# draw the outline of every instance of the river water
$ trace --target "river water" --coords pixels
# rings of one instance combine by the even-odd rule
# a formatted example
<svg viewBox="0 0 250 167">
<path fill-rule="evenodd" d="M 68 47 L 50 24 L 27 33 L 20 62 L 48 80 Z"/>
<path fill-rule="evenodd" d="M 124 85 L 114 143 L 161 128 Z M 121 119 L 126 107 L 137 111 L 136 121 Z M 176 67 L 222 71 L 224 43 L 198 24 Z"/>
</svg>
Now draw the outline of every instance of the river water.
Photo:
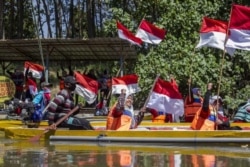
<svg viewBox="0 0 250 167">
<path fill-rule="evenodd" d="M 87 143 L 47 142 L 31 143 L 26 141 L 22 141 L 5 139 L 4 134 L 0 134 L 0 167 L 47 167 L 45 166 L 54 167 L 62 166 L 69 167 L 146 167 L 246 167 L 250 166 L 250 148 L 246 145 L 237 144 L 225 145 L 211 145 L 205 144 L 195 145 L 179 144 L 147 145 L 143 144 L 131 145 L 120 143 L 121 144 L 107 143 Z"/>
</svg>

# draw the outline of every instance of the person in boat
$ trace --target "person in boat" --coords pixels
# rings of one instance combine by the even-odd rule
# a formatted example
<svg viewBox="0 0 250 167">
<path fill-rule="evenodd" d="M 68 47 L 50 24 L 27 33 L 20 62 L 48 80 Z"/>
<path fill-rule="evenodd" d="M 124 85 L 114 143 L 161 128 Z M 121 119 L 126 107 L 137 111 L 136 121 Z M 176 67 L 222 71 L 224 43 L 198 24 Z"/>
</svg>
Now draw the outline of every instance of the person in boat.
<svg viewBox="0 0 250 167">
<path fill-rule="evenodd" d="M 59 70 L 57 70 L 57 77 L 59 80 L 59 88 L 60 90 L 64 89 L 64 81 L 65 77 L 69 76 L 73 76 L 74 74 L 73 70 L 72 69 L 70 65 L 68 68 L 69 72 L 67 74 L 67 71 L 62 67 L 64 66 L 61 66 L 62 74 L 62 75 L 59 74 Z"/>
<path fill-rule="evenodd" d="M 192 88 L 192 83 L 191 78 L 189 79 L 188 80 L 189 94 L 186 99 L 186 104 L 198 103 L 202 103 L 203 101 L 202 92 L 201 94 L 201 89 L 198 87 L 196 87 Z"/>
<path fill-rule="evenodd" d="M 23 88 L 24 82 L 24 75 L 22 71 L 18 68 L 17 68 L 13 71 L 15 72 L 11 72 L 10 70 L 5 71 L 9 74 L 10 77 L 13 81 L 15 85 L 16 90 L 15 93 L 14 98 L 16 98 L 20 100 L 21 100 L 23 91 L 25 89 Z"/>
<path fill-rule="evenodd" d="M 34 122 L 40 122 L 44 117 L 44 113 L 45 115 L 46 111 L 44 111 L 44 110 L 49 103 L 51 99 L 51 92 L 49 87 L 52 85 L 46 82 L 42 82 L 41 85 L 41 89 L 38 93 L 34 98 L 32 101 L 34 105 L 35 109 L 34 113 L 32 114 L 31 118 L 33 121 Z"/>
<path fill-rule="evenodd" d="M 29 70 L 29 66 L 25 72 L 25 89 L 24 87 L 25 95 L 25 101 L 32 101 L 35 96 L 38 92 L 36 79 L 33 76 L 32 72 L 30 71 Z"/>
<path fill-rule="evenodd" d="M 222 114 L 222 110 L 221 112 L 222 106 L 222 98 L 219 96 L 213 96 L 212 98 L 212 94 L 211 91 L 213 86 L 212 83 L 208 83 L 207 88 L 207 90 L 204 97 L 204 101 L 202 105 L 202 107 L 196 114 L 191 124 L 191 128 L 194 130 L 213 130 L 217 129 L 221 130 L 230 129 L 230 127 L 229 120 L 225 117 Z"/>
<path fill-rule="evenodd" d="M 60 90 L 59 92 L 56 96 L 51 102 L 50 106 L 48 108 L 47 118 L 48 116 L 48 122 L 50 126 L 49 128 L 51 129 L 55 129 L 57 128 L 55 123 L 69 112 L 75 107 L 74 101 L 72 93 L 75 90 L 77 82 L 73 76 L 66 76 L 64 80 L 64 89 Z M 94 128 L 90 125 L 89 121 L 84 118 L 81 118 L 74 116 L 78 113 L 76 112 L 71 116 L 70 116 L 60 124 L 57 126 L 60 127 L 67 128 L 77 130 L 94 130 Z"/>
<path fill-rule="evenodd" d="M 117 101 L 109 113 L 107 120 L 107 130 L 120 130 L 120 131 L 124 130 L 135 129 L 140 124 L 144 117 L 144 113 L 146 109 L 142 108 L 138 114 L 136 115 L 134 111 L 133 104 L 133 95 L 131 94 L 127 95 L 125 89 L 122 89 L 121 92 L 120 96 L 119 96 Z"/>
<path fill-rule="evenodd" d="M 234 122 L 250 122 L 250 99 L 248 99 L 247 103 L 243 104 L 245 105 L 240 106 L 235 115 L 233 119 Z"/>
</svg>

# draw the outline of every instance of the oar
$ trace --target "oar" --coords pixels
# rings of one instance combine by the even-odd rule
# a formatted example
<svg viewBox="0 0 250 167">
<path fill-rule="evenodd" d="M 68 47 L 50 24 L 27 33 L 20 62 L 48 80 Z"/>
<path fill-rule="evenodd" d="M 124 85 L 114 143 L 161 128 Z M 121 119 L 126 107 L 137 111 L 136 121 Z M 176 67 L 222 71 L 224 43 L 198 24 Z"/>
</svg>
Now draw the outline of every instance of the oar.
<svg viewBox="0 0 250 167">
<path fill-rule="evenodd" d="M 79 108 L 78 104 L 76 107 L 71 110 L 71 111 L 61 118 L 55 123 L 56 127 L 71 115 L 79 109 Z M 51 130 L 48 128 L 46 129 L 45 129 L 43 133 L 33 137 L 28 140 L 32 142 L 33 142 L 37 141 L 45 134 Z"/>
</svg>

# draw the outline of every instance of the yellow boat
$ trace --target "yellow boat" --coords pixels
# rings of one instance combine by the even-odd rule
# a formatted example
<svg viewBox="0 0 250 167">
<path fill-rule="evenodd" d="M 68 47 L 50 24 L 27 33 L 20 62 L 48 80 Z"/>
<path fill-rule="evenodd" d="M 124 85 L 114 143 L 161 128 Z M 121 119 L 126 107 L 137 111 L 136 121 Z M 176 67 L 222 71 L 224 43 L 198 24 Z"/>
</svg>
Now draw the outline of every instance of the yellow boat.
<svg viewBox="0 0 250 167">
<path fill-rule="evenodd" d="M 8 119 L 4 119 L 0 120 L 0 131 L 4 131 L 5 128 L 10 127 L 26 127 L 25 123 L 20 120 Z M 93 126 L 106 126 L 106 116 L 90 116 L 85 118 L 90 121 Z M 46 121 L 41 121 L 39 125 L 39 127 L 46 127 L 48 126 L 48 122 Z M 144 120 L 148 121 L 149 119 L 150 121 L 151 117 L 152 116 L 148 115 L 144 117 Z M 32 125 L 31 123 L 28 125 Z"/>
<path fill-rule="evenodd" d="M 50 131 L 42 135 L 45 131 L 44 128 L 33 128 L 13 127 L 5 128 L 4 130 L 6 138 L 13 139 L 22 139 L 27 140 L 35 136 L 43 135 L 40 140 L 60 141 L 87 142 L 100 142 L 105 143 L 109 142 L 116 143 L 212 143 L 250 143 L 250 135 L 249 124 L 232 123 L 232 126 L 241 126 L 244 130 L 226 130 L 204 131 L 200 131 L 190 130 L 190 123 L 153 123 L 148 121 L 143 121 L 141 125 L 137 129 L 128 131 L 109 131 L 105 130 L 105 122 L 92 122 L 96 130 L 92 131 L 86 130 L 78 130 L 58 129 L 54 131 Z"/>
</svg>

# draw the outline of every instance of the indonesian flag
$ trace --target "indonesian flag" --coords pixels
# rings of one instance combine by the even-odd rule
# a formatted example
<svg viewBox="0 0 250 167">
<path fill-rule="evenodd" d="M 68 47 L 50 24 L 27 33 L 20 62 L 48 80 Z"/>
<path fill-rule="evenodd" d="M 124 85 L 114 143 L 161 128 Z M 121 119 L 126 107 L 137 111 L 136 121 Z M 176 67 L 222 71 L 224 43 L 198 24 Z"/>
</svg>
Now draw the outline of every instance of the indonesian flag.
<svg viewBox="0 0 250 167">
<path fill-rule="evenodd" d="M 136 37 L 141 38 L 141 40 L 147 43 L 155 44 L 159 44 L 165 37 L 166 31 L 163 29 L 161 29 L 150 23 L 143 19 L 140 24 L 140 25 L 136 34 Z"/>
<path fill-rule="evenodd" d="M 250 50 L 250 8 L 248 7 L 237 5 L 233 5 L 231 15 L 229 27 L 230 33 L 230 35 L 225 46 L 237 49 L 248 50 Z"/>
<path fill-rule="evenodd" d="M 44 68 L 42 65 L 34 63 L 27 61 L 25 61 L 24 68 L 24 74 L 28 68 L 29 66 L 29 72 L 32 72 L 32 76 L 35 78 L 39 79 L 41 78 L 43 74 Z"/>
<path fill-rule="evenodd" d="M 138 76 L 134 74 L 129 74 L 131 75 L 125 75 L 122 77 L 120 77 L 112 78 L 112 94 L 120 94 L 122 89 L 126 89 L 126 93 L 127 95 L 135 93 L 140 91 L 140 89 L 138 83 Z"/>
<path fill-rule="evenodd" d="M 202 23 L 202 25 L 200 31 L 200 39 L 199 43 L 196 47 L 196 48 L 200 48 L 206 46 L 216 48 L 223 50 L 224 50 L 227 31 L 227 27 L 228 23 L 223 21 L 215 20 L 205 17 L 204 16 Z M 235 49 L 231 48 L 226 48 L 226 52 L 232 56 L 234 53 Z"/>
<path fill-rule="evenodd" d="M 95 80 L 90 78 L 85 75 L 83 75 L 77 72 L 74 72 L 77 83 L 76 86 L 75 93 L 85 98 L 86 102 L 89 104 L 91 104 L 96 100 L 98 92 L 98 82 Z"/>
<path fill-rule="evenodd" d="M 135 35 L 131 33 L 128 29 L 119 22 L 117 20 L 117 24 L 118 34 L 119 38 L 126 40 L 131 43 L 136 45 L 141 46 L 142 42 L 143 41 L 139 38 L 135 37 Z"/>
<path fill-rule="evenodd" d="M 184 104 L 183 99 L 181 94 L 178 90 L 178 86 L 177 86 L 175 81 L 170 82 L 162 80 L 163 79 L 158 78 L 151 94 L 149 98 L 149 100 L 146 107 L 150 108 L 166 113 L 173 114 L 176 116 L 182 116 L 184 113 Z"/>
</svg>

